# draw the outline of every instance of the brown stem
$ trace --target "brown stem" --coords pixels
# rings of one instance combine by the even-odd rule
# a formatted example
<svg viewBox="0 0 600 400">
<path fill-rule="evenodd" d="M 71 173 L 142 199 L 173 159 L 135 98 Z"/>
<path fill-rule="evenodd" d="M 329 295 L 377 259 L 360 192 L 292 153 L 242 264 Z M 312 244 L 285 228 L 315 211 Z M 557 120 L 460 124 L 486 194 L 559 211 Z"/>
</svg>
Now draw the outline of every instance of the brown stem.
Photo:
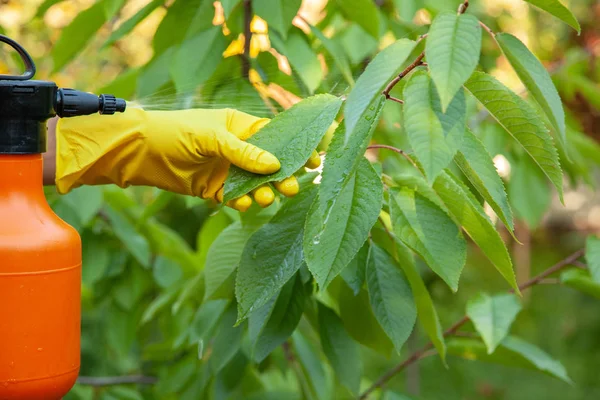
<svg viewBox="0 0 600 400">
<path fill-rule="evenodd" d="M 153 384 L 157 382 L 157 378 L 149 376 L 139 376 L 135 375 L 133 376 L 125 376 L 103 377 L 91 377 L 81 376 L 77 379 L 77 383 L 83 385 L 99 387 L 103 386 L 107 386 L 127 384 Z"/>
<path fill-rule="evenodd" d="M 394 97 L 390 95 L 388 95 L 387 98 L 388 99 L 392 101 L 396 102 L 400 104 L 404 104 L 404 101 L 395 97 Z"/>
<path fill-rule="evenodd" d="M 371 145 L 366 148 L 369 149 L 385 149 L 393 151 L 401 155 L 405 158 L 418 169 L 418 167 L 412 159 L 407 153 L 400 149 L 396 148 L 392 146 L 380 144 L 374 144 L 376 145 Z"/>
<path fill-rule="evenodd" d="M 251 30 L 252 12 L 252 0 L 244 0 L 244 53 L 242 59 L 242 75 L 245 79 L 249 77 L 250 65 L 250 49 L 252 33 Z"/>
<path fill-rule="evenodd" d="M 468 8 L 469 6 L 469 2 L 470 1 L 466 0 L 460 5 L 459 4 L 458 10 L 458 14 L 464 14 Z"/>
<path fill-rule="evenodd" d="M 479 21 L 479 23 L 492 37 L 493 38 L 495 37 L 495 33 L 484 23 L 481 21 Z"/>
<path fill-rule="evenodd" d="M 295 360 L 294 355 L 291 348 L 290 343 L 287 341 L 286 341 L 282 344 L 282 348 L 286 359 L 288 363 L 292 364 Z"/>
<path fill-rule="evenodd" d="M 397 374 L 404 370 L 408 366 L 424 357 L 428 350 L 432 349 L 433 345 L 430 341 L 420 350 L 414 353 L 405 360 L 391 369 L 383 375 L 372 385 L 362 393 L 358 399 L 366 399 L 368 395 L 378 388 L 382 387 L 386 383 Z M 580 249 L 546 270 L 519 286 L 520 291 L 525 290 L 537 284 L 549 276 L 572 264 L 584 254 L 584 249 Z M 470 319 L 465 315 L 460 320 L 455 323 L 442 334 L 445 337 L 453 335 Z M 513 288 L 508 293 L 514 293 Z"/>
<path fill-rule="evenodd" d="M 389 94 L 393 88 L 400 80 L 414 69 L 421 64 L 425 54 L 423 51 L 418 57 L 397 76 L 391 81 L 388 84 L 385 88 L 382 93 L 386 98 L 386 99 L 390 99 L 391 96 Z"/>
</svg>

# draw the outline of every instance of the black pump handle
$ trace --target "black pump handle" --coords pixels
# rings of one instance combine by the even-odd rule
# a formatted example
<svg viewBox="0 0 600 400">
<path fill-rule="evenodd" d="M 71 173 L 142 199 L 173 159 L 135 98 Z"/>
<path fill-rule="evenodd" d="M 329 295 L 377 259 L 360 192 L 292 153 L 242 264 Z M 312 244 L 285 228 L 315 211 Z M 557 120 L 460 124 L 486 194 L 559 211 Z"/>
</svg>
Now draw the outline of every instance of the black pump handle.
<svg viewBox="0 0 600 400">
<path fill-rule="evenodd" d="M 23 62 L 24 62 L 26 68 L 25 72 L 21 75 L 6 75 L 0 74 L 0 80 L 27 80 L 32 79 L 36 72 L 36 67 L 32 58 L 22 46 L 13 40 L 5 36 L 0 34 L 0 41 L 8 44 L 19 53 Z"/>
</svg>

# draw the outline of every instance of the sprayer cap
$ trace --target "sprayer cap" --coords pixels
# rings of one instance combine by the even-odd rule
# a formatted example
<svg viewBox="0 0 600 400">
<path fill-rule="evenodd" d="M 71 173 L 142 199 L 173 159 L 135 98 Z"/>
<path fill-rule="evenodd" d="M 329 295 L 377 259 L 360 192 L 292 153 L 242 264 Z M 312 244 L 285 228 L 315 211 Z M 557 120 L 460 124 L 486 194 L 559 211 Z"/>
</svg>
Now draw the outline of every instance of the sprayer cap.
<svg viewBox="0 0 600 400">
<path fill-rule="evenodd" d="M 0 35 L 0 41 L 8 44 L 18 52 L 24 62 L 26 70 L 22 75 L 0 75 L 0 154 L 21 154 L 42 153 L 46 151 L 46 121 L 55 115 L 53 104 L 57 87 L 55 83 L 46 81 L 31 80 L 35 73 L 35 65 L 27 52 L 17 43 L 5 36 Z"/>
</svg>

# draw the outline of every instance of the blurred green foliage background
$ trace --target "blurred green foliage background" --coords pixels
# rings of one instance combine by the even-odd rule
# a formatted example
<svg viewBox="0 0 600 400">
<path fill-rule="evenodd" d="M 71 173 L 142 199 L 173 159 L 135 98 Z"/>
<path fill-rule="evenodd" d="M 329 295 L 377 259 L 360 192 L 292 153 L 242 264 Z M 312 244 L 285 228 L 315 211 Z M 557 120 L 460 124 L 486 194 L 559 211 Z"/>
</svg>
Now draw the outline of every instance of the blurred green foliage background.
<svg viewBox="0 0 600 400">
<path fill-rule="evenodd" d="M 438 12 L 457 9 L 456 0 L 303 0 L 255 1 L 250 48 L 244 49 L 244 1 L 174 0 L 5 0 L 0 2 L 0 30 L 21 43 L 33 56 L 39 69 L 35 79 L 55 80 L 59 86 L 116 94 L 152 109 L 177 109 L 195 107 L 234 107 L 256 115 L 271 116 L 317 91 L 344 95 L 376 52 L 400 37 L 418 38 Z M 299 384 L 280 349 L 258 366 L 248 363 L 241 350 L 214 376 L 204 366 L 210 358 L 209 342 L 228 333 L 215 319 L 216 311 L 201 307 L 204 295 L 203 272 L 211 244 L 222 230 L 241 218 L 256 218 L 253 212 L 245 216 L 207 201 L 175 195 L 150 188 L 85 187 L 59 197 L 51 186 L 46 193 L 55 212 L 80 231 L 84 243 L 83 260 L 82 376 L 147 376 L 154 383 L 102 386 L 77 385 L 67 399 L 180 399 L 299 398 Z M 504 152 L 493 125 L 473 107 L 471 122 L 489 147 L 496 149 L 497 166 L 507 180 L 510 199 L 519 219 L 516 232 L 524 245 L 514 245 L 512 255 L 520 282 L 582 246 L 586 234 L 600 231 L 600 204 L 591 189 L 597 184 L 600 153 L 596 140 L 600 139 L 599 33 L 600 4 L 593 0 L 565 0 L 582 25 L 582 34 L 520 0 L 474 0 L 469 9 L 494 30 L 509 32 L 521 38 L 550 70 L 566 106 L 571 154 L 575 154 L 570 163 L 561 159 L 570 178 L 565 207 L 559 205 L 546 184 L 531 176 L 514 177 L 519 168 L 519 158 Z M 512 329 L 563 362 L 575 383 L 573 387 L 536 372 L 451 358 L 446 370 L 436 356 L 425 359 L 392 381 L 389 386 L 416 399 L 600 399 L 600 325 L 599 300 L 558 285 L 539 285 L 526 294 L 526 306 Z M 452 294 L 437 277 L 423 268 L 423 275 L 434 298 L 443 326 L 447 326 L 463 315 L 465 302 L 478 290 L 499 291 L 507 289 L 477 249 L 473 248 L 457 295 Z M 490 38 L 485 36 L 481 66 L 518 92 L 522 86 Z M 374 137 L 376 141 L 402 148 L 404 143 L 396 104 L 389 103 Z M 315 357 L 307 374 L 323 379 L 323 388 L 331 387 L 332 370 L 312 347 L 318 346 L 318 339 L 293 336 L 296 347 L 305 345 L 305 357 Z M 368 383 L 403 358 L 397 355 L 388 359 L 365 347 L 367 361 L 364 380 Z M 369 157 L 378 158 L 391 176 L 407 166 L 387 154 L 369 153 Z M 19 63 L 5 51 L 0 59 L 0 73 L 19 69 Z M 404 356 L 426 341 L 418 328 L 406 347 Z M 358 14 L 347 11 L 347 3 L 362 11 Z M 370 2 L 369 13 L 359 7 Z M 345 398 L 341 392 L 328 398 Z M 221 297 L 231 296 L 226 287 Z"/>
</svg>

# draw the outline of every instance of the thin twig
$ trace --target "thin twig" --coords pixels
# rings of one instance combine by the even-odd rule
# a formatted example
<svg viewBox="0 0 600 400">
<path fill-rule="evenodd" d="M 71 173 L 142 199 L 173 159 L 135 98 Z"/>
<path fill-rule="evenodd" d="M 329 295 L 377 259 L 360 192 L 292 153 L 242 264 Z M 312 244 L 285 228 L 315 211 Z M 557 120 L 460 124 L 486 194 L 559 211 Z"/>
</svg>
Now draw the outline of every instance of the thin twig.
<svg viewBox="0 0 600 400">
<path fill-rule="evenodd" d="M 242 59 L 242 75 L 245 79 L 249 77 L 250 67 L 250 51 L 252 32 L 251 33 L 252 9 L 252 0 L 244 0 L 244 53 Z"/>
<path fill-rule="evenodd" d="M 479 21 L 479 23 L 494 39 L 495 35 L 495 34 L 490 27 L 489 27 L 484 23 L 481 21 Z"/>
<path fill-rule="evenodd" d="M 557 285 L 561 283 L 561 282 L 559 279 L 555 278 L 546 278 L 548 279 L 544 279 L 538 282 L 538 285 Z"/>
<path fill-rule="evenodd" d="M 469 2 L 470 1 L 466 0 L 460 5 L 459 4 L 458 10 L 458 14 L 464 14 L 468 8 L 469 6 Z"/>
<path fill-rule="evenodd" d="M 432 342 L 429 342 L 420 350 L 414 353 L 405 360 L 391 369 L 383 375 L 372 385 L 362 393 L 358 399 L 366 399 L 368 395 L 378 388 L 382 387 L 392 378 L 403 370 L 409 365 L 419 360 L 425 356 L 429 350 L 433 348 Z M 539 283 L 549 276 L 576 262 L 584 253 L 584 249 L 580 249 L 528 281 L 519 286 L 520 291 L 525 290 Z M 445 337 L 453 335 L 470 319 L 465 315 L 460 320 L 455 323 L 442 334 Z M 513 288 L 508 293 L 514 293 Z"/>
<path fill-rule="evenodd" d="M 289 342 L 287 341 L 286 341 L 282 344 L 282 348 L 286 359 L 288 363 L 292 364 L 295 360 L 294 354 L 293 353 Z"/>
<path fill-rule="evenodd" d="M 117 385 L 128 384 L 153 384 L 157 382 L 157 378 L 149 376 L 137 375 L 131 376 L 125 376 L 103 377 L 96 377 L 80 376 L 77 380 L 77 384 L 92 386 L 96 387 Z"/>
<path fill-rule="evenodd" d="M 395 97 L 394 97 L 390 95 L 388 95 L 387 98 L 389 100 L 396 102 L 400 104 L 404 104 L 404 101 Z"/>
<path fill-rule="evenodd" d="M 588 268 L 587 264 L 584 263 L 579 261 L 575 261 L 571 264 L 576 267 L 582 269 L 586 269 Z"/>
<path fill-rule="evenodd" d="M 399 81 L 405 76 L 418 66 L 420 65 L 426 53 L 422 52 L 416 59 L 397 76 L 391 81 L 388 84 L 385 88 L 382 93 L 386 99 L 390 99 L 390 92 Z"/>
<path fill-rule="evenodd" d="M 415 163 L 410 157 L 407 153 L 400 149 L 396 148 L 392 146 L 381 144 L 375 144 L 367 147 L 367 149 L 385 149 L 393 151 L 401 155 L 405 158 L 418 169 L 418 167 Z"/>
</svg>

